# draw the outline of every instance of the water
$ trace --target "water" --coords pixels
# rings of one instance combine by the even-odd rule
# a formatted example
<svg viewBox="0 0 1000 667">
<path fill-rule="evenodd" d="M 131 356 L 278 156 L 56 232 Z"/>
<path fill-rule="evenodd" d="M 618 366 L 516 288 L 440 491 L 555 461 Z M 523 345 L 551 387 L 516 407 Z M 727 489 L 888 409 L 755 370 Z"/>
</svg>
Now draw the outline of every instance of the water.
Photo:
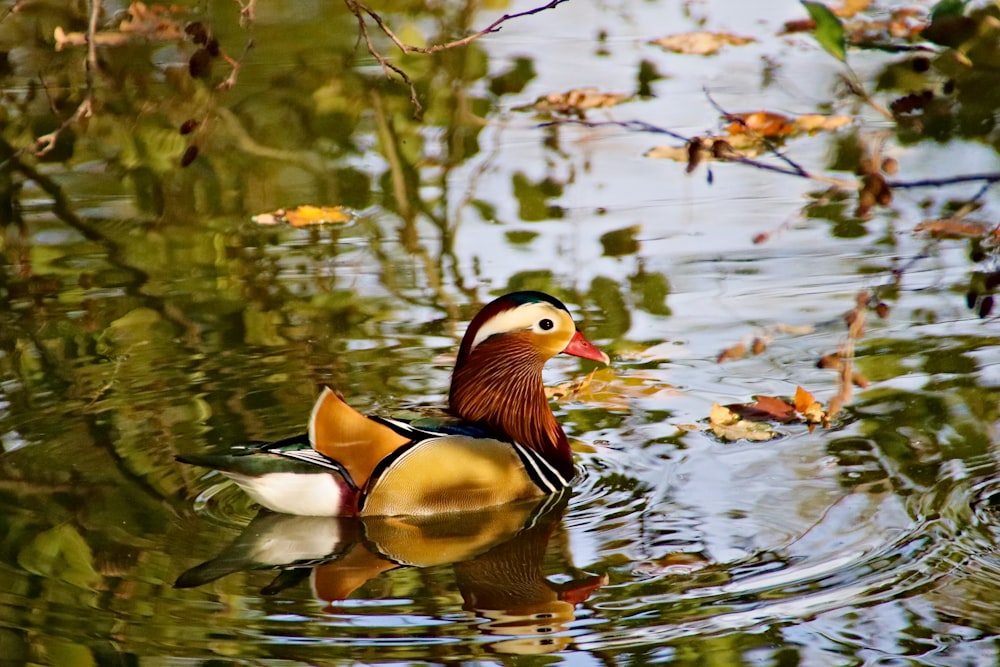
<svg viewBox="0 0 1000 667">
<path fill-rule="evenodd" d="M 996 169 L 986 137 L 907 142 L 892 135 L 893 124 L 836 92 L 839 66 L 806 36 L 776 37 L 783 21 L 802 17 L 799 3 L 719 3 L 572 3 L 506 24 L 501 32 L 435 59 L 403 58 L 428 106 L 423 122 L 414 122 L 406 88 L 383 81 L 375 60 L 354 48 L 355 21 L 340 5 L 261 5 L 252 34 L 237 27 L 233 4 L 212 3 L 192 9 L 234 57 L 251 34 L 255 40 L 234 90 L 219 93 L 191 83 L 185 67 L 193 45 L 144 45 L 103 53 L 106 72 L 131 72 L 128 85 L 101 78 L 101 108 L 69 160 L 42 164 L 36 181 L 13 168 L 18 213 L 3 238 L 0 287 L 0 665 L 441 663 L 983 665 L 997 662 L 1000 502 L 996 483 L 999 361 L 994 319 L 980 318 L 965 296 L 996 268 L 995 250 L 960 240 L 929 241 L 911 229 L 951 200 L 971 197 L 981 186 L 896 190 L 892 205 L 859 222 L 850 201 L 805 209 L 827 185 L 718 163 L 686 176 L 683 165 L 642 155 L 670 138 L 615 127 L 539 126 L 545 119 L 516 109 L 544 94 L 585 86 L 632 93 L 641 60 L 669 77 L 652 82 L 655 96 L 587 114 L 590 121 L 639 119 L 691 136 L 717 126 L 705 89 L 726 109 L 846 113 L 859 120 L 852 129 L 788 140 L 788 155 L 819 172 L 880 130 L 904 180 Z M 582 330 L 615 360 L 581 391 L 552 403 L 578 454 L 579 479 L 567 498 L 433 521 L 321 519 L 264 515 L 221 476 L 178 464 L 174 456 L 302 431 L 319 386 L 335 386 L 357 409 L 388 413 L 442 404 L 459 339 L 478 305 L 504 290 L 548 290 L 569 303 Z M 711 406 L 808 389 L 826 404 L 837 391 L 835 373 L 814 366 L 845 339 L 843 316 L 864 289 L 891 307 L 885 320 L 871 314 L 855 362 L 870 381 L 828 428 L 778 424 L 776 440 L 722 442 L 705 428 Z M 646 42 L 700 21 L 760 40 L 707 59 L 664 53 Z M 401 6 L 390 20 L 410 32 L 457 34 L 532 3 L 470 11 Z M 354 209 L 348 224 L 299 229 L 255 225 L 251 215 L 305 203 Z M 3 44 L 50 33 L 62 14 L 8 16 L 0 26 Z M 762 354 L 719 364 L 719 351 L 780 324 L 801 329 L 776 335 Z M 851 64 L 868 84 L 910 56 L 852 50 Z M 593 367 L 560 357 L 546 367 L 549 386 L 579 380 Z M 48 107 L 9 103 L 6 141 Z M 54 55 L 44 45 L 14 53 L 51 65 Z M 4 89 L 25 96 L 32 76 L 14 74 Z M 987 191 L 977 218 L 992 221 L 998 201 Z M 181 170 L 178 157 L 193 141 L 201 157 Z M 193 138 L 173 130 L 190 117 L 201 122 Z M 535 77 L 516 75 L 517 58 L 530 60 Z M 61 52 L 57 62 L 79 63 L 80 53 Z M 65 193 L 67 206 L 53 206 L 53 187 Z"/>
</svg>

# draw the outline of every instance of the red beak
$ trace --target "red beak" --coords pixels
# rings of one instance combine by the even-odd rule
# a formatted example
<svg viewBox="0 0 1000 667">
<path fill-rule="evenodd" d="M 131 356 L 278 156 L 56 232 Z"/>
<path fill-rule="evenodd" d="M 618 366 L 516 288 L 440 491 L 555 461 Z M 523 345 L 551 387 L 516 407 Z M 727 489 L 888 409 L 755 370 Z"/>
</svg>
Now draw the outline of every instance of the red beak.
<svg viewBox="0 0 1000 667">
<path fill-rule="evenodd" d="M 601 351 L 583 336 L 578 330 L 562 353 L 595 361 L 600 362 L 606 365 L 610 365 L 610 360 L 607 354 Z"/>
</svg>

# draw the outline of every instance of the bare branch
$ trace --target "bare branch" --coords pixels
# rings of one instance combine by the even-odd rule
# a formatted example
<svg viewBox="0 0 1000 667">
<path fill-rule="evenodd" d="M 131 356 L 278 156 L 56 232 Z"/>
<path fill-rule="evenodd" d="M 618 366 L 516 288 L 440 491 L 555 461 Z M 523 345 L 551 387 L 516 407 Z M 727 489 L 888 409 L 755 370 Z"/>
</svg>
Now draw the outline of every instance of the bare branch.
<svg viewBox="0 0 1000 667">
<path fill-rule="evenodd" d="M 364 38 L 368 51 L 379 63 L 388 78 L 392 77 L 391 72 L 399 76 L 409 88 L 411 101 L 415 109 L 414 115 L 418 117 L 422 114 L 422 106 L 419 102 L 415 86 L 407 74 L 399 67 L 391 63 L 378 52 L 369 34 L 365 20 L 365 15 L 371 18 L 378 27 L 403 54 L 416 54 L 429 55 L 448 49 L 464 46 L 485 35 L 499 31 L 503 23 L 513 19 L 535 14 L 550 9 L 570 0 L 550 0 L 547 4 L 525 11 L 501 16 L 486 27 L 463 38 L 446 43 L 423 47 L 406 44 L 396 35 L 381 16 L 360 0 L 344 0 L 347 7 L 357 19 L 360 35 Z"/>
<path fill-rule="evenodd" d="M 400 68 L 391 63 L 379 53 L 372 41 L 362 14 L 364 12 L 371 14 L 371 10 L 356 0 L 344 0 L 348 7 L 357 19 L 360 33 L 364 39 L 369 53 L 379 62 L 387 78 L 392 79 L 391 72 L 395 72 L 403 81 L 407 85 L 410 92 L 410 100 L 414 107 L 414 116 L 418 118 L 422 115 L 423 108 L 419 101 L 415 86 L 409 76 Z M 385 29 L 380 19 L 376 19 L 380 26 Z"/>
<path fill-rule="evenodd" d="M 741 163 L 760 169 L 826 183 L 850 190 L 859 189 L 860 184 L 855 180 L 842 179 L 808 172 L 800 167 L 793 168 L 770 164 L 744 156 L 735 151 L 724 153 L 720 160 Z M 591 128 L 606 126 L 620 127 L 634 131 L 666 135 L 686 143 L 692 142 L 692 138 L 668 129 L 662 128 L 644 121 L 633 120 L 629 121 L 590 121 L 582 119 L 560 119 L 539 124 L 539 127 L 549 127 L 561 125 L 579 125 Z M 972 182 L 983 182 L 989 185 L 1000 182 L 1000 172 L 986 172 L 982 173 L 908 181 L 887 181 L 888 186 L 895 189 L 902 189 L 944 186 Z"/>
<path fill-rule="evenodd" d="M 220 56 L 231 66 L 231 72 L 227 78 L 218 84 L 217 88 L 221 90 L 227 90 L 231 88 L 235 85 L 242 65 L 242 61 L 246 58 L 247 54 L 254 45 L 254 41 L 250 39 L 245 46 L 244 50 L 239 59 L 235 59 L 231 57 L 224 51 L 220 50 Z"/>
<path fill-rule="evenodd" d="M 89 21 L 87 31 L 87 55 L 85 71 L 86 89 L 84 97 L 74 113 L 52 132 L 38 137 L 31 149 L 38 156 L 44 155 L 53 149 L 59 136 L 63 131 L 83 118 L 89 118 L 93 113 L 94 77 L 98 67 L 96 44 L 97 25 L 101 7 L 101 0 L 91 0 Z"/>
<path fill-rule="evenodd" d="M 255 19 L 255 12 L 256 0 L 235 0 L 240 8 L 240 22 L 242 27 L 247 27 L 247 25 L 253 23 Z"/>
</svg>

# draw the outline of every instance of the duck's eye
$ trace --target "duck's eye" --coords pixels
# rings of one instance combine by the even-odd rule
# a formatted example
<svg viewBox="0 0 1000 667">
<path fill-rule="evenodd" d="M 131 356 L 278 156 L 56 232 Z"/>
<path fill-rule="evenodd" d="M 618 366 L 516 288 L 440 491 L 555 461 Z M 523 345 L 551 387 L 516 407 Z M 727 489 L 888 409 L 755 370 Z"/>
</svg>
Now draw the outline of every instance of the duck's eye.
<svg viewBox="0 0 1000 667">
<path fill-rule="evenodd" d="M 550 319 L 546 318 L 541 320 L 540 320 L 538 324 L 541 329 L 546 331 L 551 330 L 554 326 L 554 322 Z"/>
</svg>

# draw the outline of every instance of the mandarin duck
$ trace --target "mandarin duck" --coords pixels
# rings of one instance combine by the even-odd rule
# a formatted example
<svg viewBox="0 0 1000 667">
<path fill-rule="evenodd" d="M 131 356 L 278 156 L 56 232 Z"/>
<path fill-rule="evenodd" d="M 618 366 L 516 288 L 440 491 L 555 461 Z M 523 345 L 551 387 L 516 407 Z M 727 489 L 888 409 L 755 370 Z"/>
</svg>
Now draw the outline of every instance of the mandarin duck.
<svg viewBox="0 0 1000 667">
<path fill-rule="evenodd" d="M 610 359 L 580 333 L 563 302 L 545 293 L 522 290 L 495 299 L 476 314 L 462 340 L 450 383 L 449 408 L 456 421 L 431 427 L 382 416 L 363 416 L 326 387 L 313 407 L 307 433 L 271 443 L 243 444 L 222 455 L 181 455 L 180 462 L 213 468 L 231 478 L 256 502 L 275 512 L 317 516 L 375 516 L 420 515 L 473 510 L 553 493 L 568 486 L 575 472 L 568 439 L 549 407 L 542 380 L 542 367 L 559 352 L 607 364 Z"/>
</svg>

